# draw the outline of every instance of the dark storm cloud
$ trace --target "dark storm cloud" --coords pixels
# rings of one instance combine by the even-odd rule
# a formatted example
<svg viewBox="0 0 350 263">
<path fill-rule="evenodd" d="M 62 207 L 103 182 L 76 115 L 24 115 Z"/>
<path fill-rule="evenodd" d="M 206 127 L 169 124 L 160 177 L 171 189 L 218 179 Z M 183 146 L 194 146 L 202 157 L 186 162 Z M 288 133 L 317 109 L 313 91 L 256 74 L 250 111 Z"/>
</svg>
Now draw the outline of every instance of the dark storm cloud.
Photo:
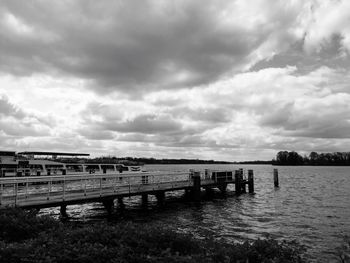
<svg viewBox="0 0 350 263">
<path fill-rule="evenodd" d="M 222 21 L 222 12 L 227 7 L 225 1 L 205 2 L 183 2 L 179 3 L 150 1 L 75 1 L 62 2 L 20 1 L 8 0 L 2 2 L 0 32 L 0 70 L 11 74 L 30 75 L 34 73 L 49 72 L 59 74 L 71 75 L 85 79 L 99 92 L 106 92 L 116 89 L 128 92 L 132 89 L 142 90 L 153 88 L 197 85 L 212 82 L 222 75 L 247 62 L 247 56 L 266 40 L 266 35 L 272 28 L 263 25 L 253 30 L 246 29 L 244 24 L 226 25 Z"/>
<path fill-rule="evenodd" d="M 286 50 L 276 55 L 272 58 L 263 60 L 254 65 L 251 70 L 259 70 L 265 68 L 283 68 L 288 66 L 293 65 L 297 66 L 297 72 L 300 74 L 306 74 L 311 72 L 315 70 L 320 67 L 320 61 L 322 61 L 322 66 L 326 67 L 339 69 L 341 68 L 348 71 L 350 68 L 350 60 L 344 57 L 344 49 L 341 43 L 342 37 L 338 34 L 332 36 L 330 40 L 326 42 L 320 47 L 320 51 L 308 54 L 304 50 L 304 40 L 300 40 L 296 42 L 292 45 Z"/>
</svg>

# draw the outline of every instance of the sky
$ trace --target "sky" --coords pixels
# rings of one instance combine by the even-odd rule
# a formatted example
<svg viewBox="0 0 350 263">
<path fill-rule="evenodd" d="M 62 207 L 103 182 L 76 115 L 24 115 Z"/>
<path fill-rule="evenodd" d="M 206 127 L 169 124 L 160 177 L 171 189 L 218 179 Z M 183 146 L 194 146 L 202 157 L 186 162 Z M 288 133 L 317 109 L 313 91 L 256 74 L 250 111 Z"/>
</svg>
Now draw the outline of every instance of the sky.
<svg viewBox="0 0 350 263">
<path fill-rule="evenodd" d="M 233 161 L 256 160 L 272 160 L 280 150 L 296 151 L 300 153 L 350 151 L 350 1 L 344 0 L 234 0 L 200 1 L 180 0 L 176 1 L 162 0 L 107 0 L 31 1 L 1 0 L 0 5 L 0 150 L 27 151 L 56 151 L 89 153 L 93 156 L 110 155 L 120 157 L 187 158 Z"/>
</svg>

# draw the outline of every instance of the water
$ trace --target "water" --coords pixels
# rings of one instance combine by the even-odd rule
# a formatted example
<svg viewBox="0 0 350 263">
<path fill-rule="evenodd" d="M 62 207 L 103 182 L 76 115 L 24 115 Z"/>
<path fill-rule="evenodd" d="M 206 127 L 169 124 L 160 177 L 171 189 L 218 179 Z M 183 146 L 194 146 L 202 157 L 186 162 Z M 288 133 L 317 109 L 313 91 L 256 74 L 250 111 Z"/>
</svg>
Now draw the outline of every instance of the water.
<svg viewBox="0 0 350 263">
<path fill-rule="evenodd" d="M 255 177 L 255 195 L 244 194 L 238 197 L 233 194 L 234 186 L 229 186 L 226 198 L 222 198 L 218 192 L 217 198 L 205 201 L 198 205 L 191 203 L 181 202 L 183 191 L 167 193 L 165 209 L 157 209 L 155 197 L 149 196 L 149 206 L 147 210 L 142 209 L 139 197 L 125 198 L 126 211 L 121 214 L 116 214 L 113 219 L 117 222 L 129 220 L 158 223 L 169 227 L 181 232 L 190 232 L 201 238 L 211 236 L 218 239 L 240 242 L 249 239 L 264 238 L 268 236 L 282 240 L 296 240 L 307 248 L 307 256 L 311 261 L 320 262 L 336 262 L 337 250 L 344 242 L 344 236 L 350 236 L 350 167 L 274 167 L 267 165 L 241 165 L 237 166 L 227 165 L 149 165 L 145 167 L 147 171 L 160 170 L 218 169 L 237 169 L 241 167 L 245 169 L 253 169 Z M 68 212 L 74 220 L 83 221 L 105 220 L 106 213 L 101 204 L 95 203 L 68 207 Z M 273 188 L 273 168 L 278 168 L 279 174 L 280 188 Z M 47 209 L 42 212 L 58 215 L 58 209 Z"/>
</svg>

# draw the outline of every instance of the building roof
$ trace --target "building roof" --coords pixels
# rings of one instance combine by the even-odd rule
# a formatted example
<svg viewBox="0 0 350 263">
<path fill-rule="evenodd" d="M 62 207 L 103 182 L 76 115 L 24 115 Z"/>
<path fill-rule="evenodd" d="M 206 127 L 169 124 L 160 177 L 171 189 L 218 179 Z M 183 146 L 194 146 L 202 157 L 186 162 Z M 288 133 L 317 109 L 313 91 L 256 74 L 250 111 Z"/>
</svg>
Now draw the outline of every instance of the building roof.
<svg viewBox="0 0 350 263">
<path fill-rule="evenodd" d="M 90 154 L 80 153 L 72 153 L 54 152 L 50 152 L 32 151 L 26 151 L 24 152 L 18 152 L 18 154 L 27 155 L 44 155 L 61 156 L 90 156 Z"/>
</svg>

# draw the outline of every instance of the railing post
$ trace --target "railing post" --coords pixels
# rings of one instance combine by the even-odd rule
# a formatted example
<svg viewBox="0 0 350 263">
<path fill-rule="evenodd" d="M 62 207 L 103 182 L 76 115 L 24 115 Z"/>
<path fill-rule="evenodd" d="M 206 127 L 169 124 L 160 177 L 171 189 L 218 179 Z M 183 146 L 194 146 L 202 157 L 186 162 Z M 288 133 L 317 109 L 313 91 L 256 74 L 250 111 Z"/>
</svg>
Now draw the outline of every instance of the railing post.
<svg viewBox="0 0 350 263">
<path fill-rule="evenodd" d="M 28 176 L 26 179 L 26 183 L 25 196 L 26 200 L 28 196 L 28 184 L 29 186 L 28 180 Z"/>
<path fill-rule="evenodd" d="M 3 188 L 3 184 L 1 181 L 0 186 L 0 207 L 2 204 L 2 198 Z"/>
<path fill-rule="evenodd" d="M 51 185 L 51 180 L 53 179 L 49 180 L 48 181 L 48 188 L 47 199 L 48 201 L 50 197 Z"/>
<path fill-rule="evenodd" d="M 66 177 L 64 177 L 63 180 L 63 201 L 65 201 L 65 189 L 66 181 Z"/>
<path fill-rule="evenodd" d="M 100 198 L 102 195 L 102 177 L 100 177 Z"/>
<path fill-rule="evenodd" d="M 17 204 L 17 196 L 18 186 L 17 179 L 14 185 L 15 187 L 15 207 Z"/>
<path fill-rule="evenodd" d="M 84 196 L 86 196 L 86 192 L 87 182 L 86 184 L 87 179 L 85 177 L 84 182 Z"/>
</svg>

